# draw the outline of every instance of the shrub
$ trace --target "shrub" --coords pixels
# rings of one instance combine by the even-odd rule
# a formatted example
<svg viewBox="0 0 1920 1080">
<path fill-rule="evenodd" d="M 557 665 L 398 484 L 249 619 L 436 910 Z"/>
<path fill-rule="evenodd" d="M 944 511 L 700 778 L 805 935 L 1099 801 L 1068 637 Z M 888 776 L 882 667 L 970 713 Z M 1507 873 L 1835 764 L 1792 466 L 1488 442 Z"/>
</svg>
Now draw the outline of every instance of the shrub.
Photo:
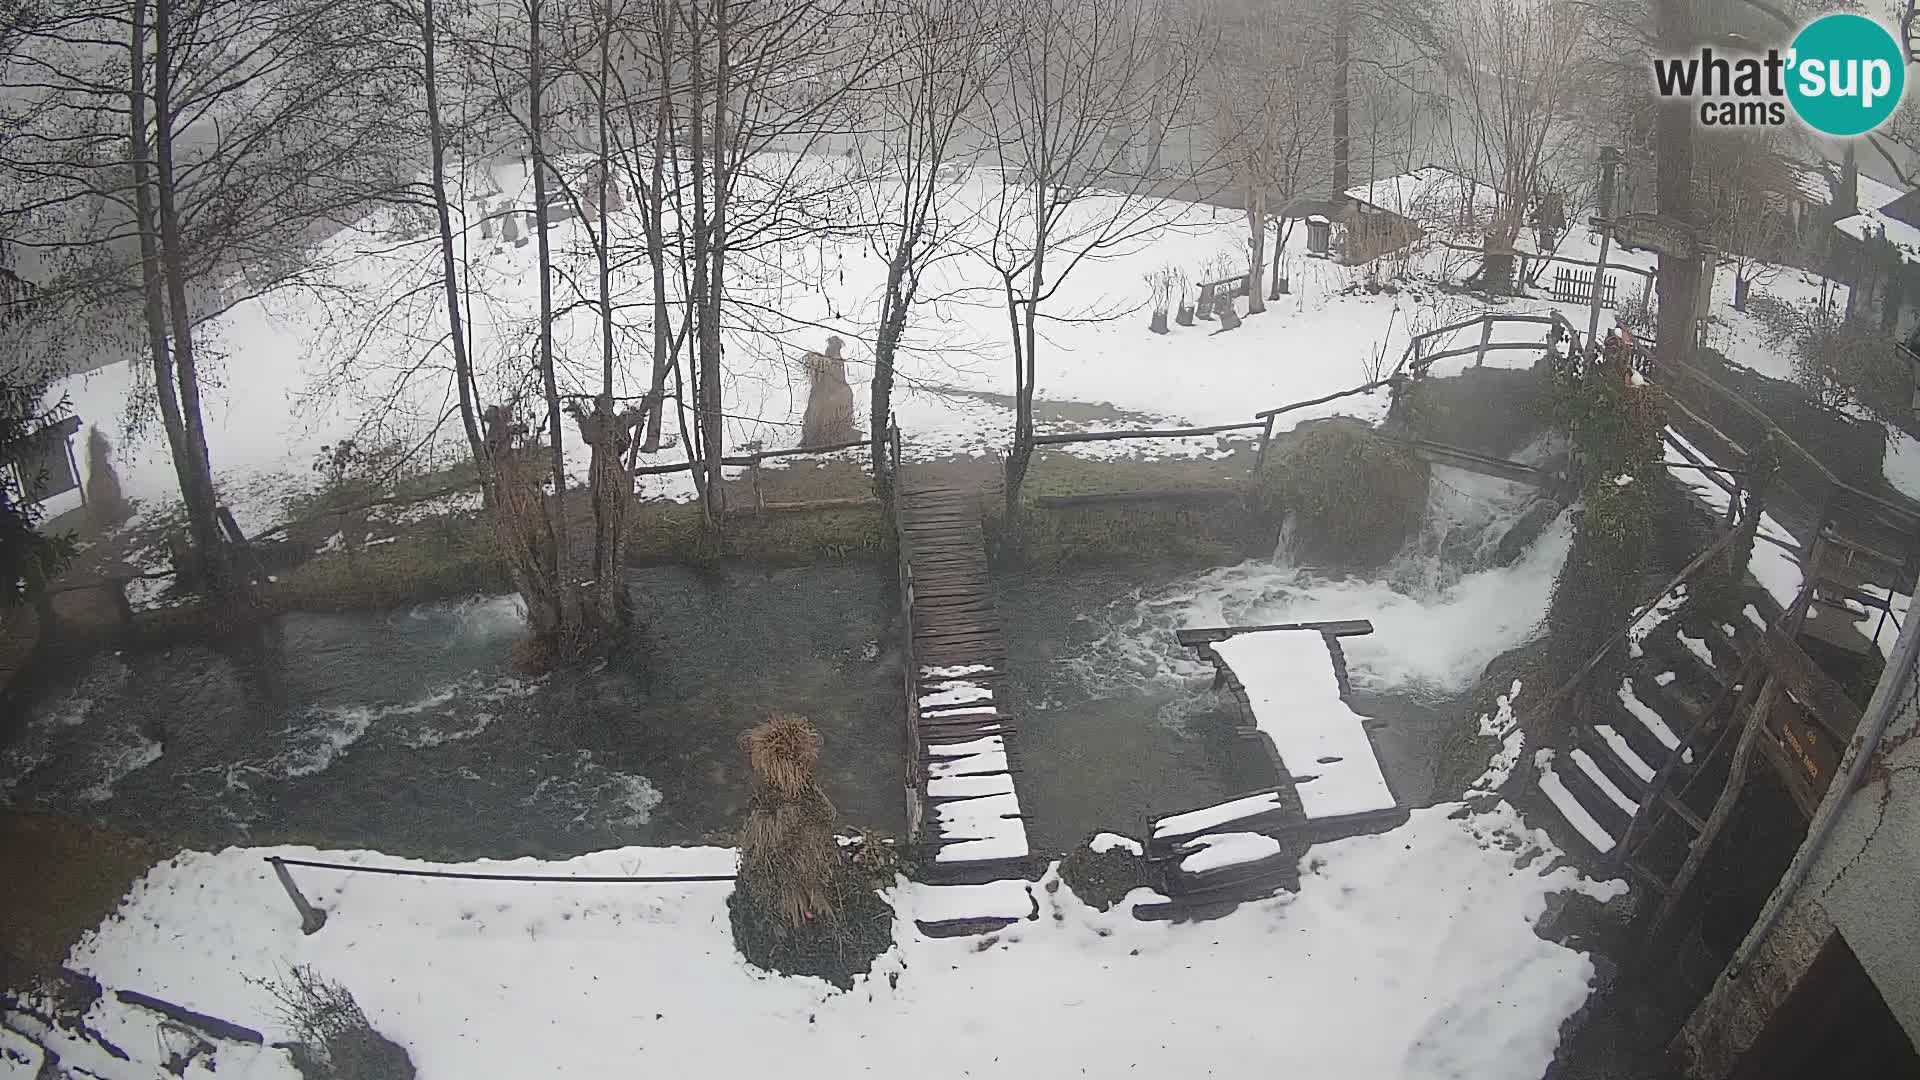
<svg viewBox="0 0 1920 1080">
<path fill-rule="evenodd" d="M 1305 430 L 1254 479 L 1252 497 L 1255 511 L 1274 523 L 1287 514 L 1293 516 L 1296 542 L 1302 556 L 1319 564 L 1349 569 L 1362 569 L 1383 564 L 1413 536 L 1424 518 L 1428 477 L 1423 463 L 1408 449 L 1378 436 L 1366 425 L 1353 421 L 1326 421 Z"/>
<path fill-rule="evenodd" d="M 1061 861 L 1059 872 L 1062 881 L 1085 903 L 1101 911 L 1108 911 L 1137 888 L 1160 889 L 1164 883 L 1146 860 L 1123 847 L 1113 847 L 1103 852 L 1093 851 L 1090 841 L 1077 847 Z"/>
<path fill-rule="evenodd" d="M 1772 344 L 1791 343 L 1794 353 L 1792 361 L 1794 380 L 1823 407 L 1851 411 L 1864 411 L 1883 421 L 1897 421 L 1910 416 L 1912 386 L 1910 373 L 1891 336 L 1869 320 L 1851 318 L 1832 304 L 1814 300 L 1793 304 L 1757 296 L 1748 306 L 1765 329 Z"/>
<path fill-rule="evenodd" d="M 290 1049 L 297 1069 L 306 1080 L 412 1080 L 416 1072 L 404 1048 L 376 1032 L 346 987 L 323 976 L 307 965 L 295 965 L 284 981 L 266 980 L 259 982 L 278 1000 L 280 1020 L 295 1037 Z"/>
</svg>

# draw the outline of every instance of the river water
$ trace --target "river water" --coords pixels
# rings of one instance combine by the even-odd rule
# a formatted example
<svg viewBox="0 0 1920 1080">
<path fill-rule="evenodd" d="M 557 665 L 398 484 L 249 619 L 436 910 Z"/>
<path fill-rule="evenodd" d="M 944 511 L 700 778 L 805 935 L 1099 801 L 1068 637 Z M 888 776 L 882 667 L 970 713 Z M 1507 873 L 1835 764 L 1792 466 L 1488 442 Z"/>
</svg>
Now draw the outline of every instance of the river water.
<svg viewBox="0 0 1920 1080">
<path fill-rule="evenodd" d="M 902 702 L 890 567 L 855 565 L 782 570 L 636 569 L 629 580 L 646 622 L 623 655 L 594 671 L 524 681 L 511 673 L 507 654 L 524 627 L 515 597 L 487 597 L 387 613 L 288 616 L 216 648 L 193 646 L 97 657 L 44 691 L 0 751 L 0 801 L 226 843 L 276 837 L 460 857 L 574 853 L 625 844 L 693 842 L 736 827 L 745 808 L 745 776 L 737 735 L 776 708 L 810 716 L 826 738 L 822 781 L 847 823 L 896 831 L 904 826 Z"/>
<path fill-rule="evenodd" d="M 568 854 L 620 845 L 703 842 L 738 827 L 747 790 L 738 734 L 776 709 L 810 716 L 826 738 L 821 777 L 845 824 L 897 832 L 904 826 L 904 711 L 892 567 L 869 564 L 780 569 L 635 569 L 629 579 L 645 622 L 619 657 L 595 669 L 524 681 L 510 672 L 509 649 L 524 627 L 515 598 L 481 597 L 385 613 L 289 616 L 220 644 L 98 656 L 55 678 L 0 738 L 0 803 L 186 836 L 204 845 L 287 840 L 456 858 Z M 1424 531 L 1376 575 L 1339 577 L 1299 563 L 1283 545 L 1273 556 L 1215 569 L 1162 565 L 998 574 L 994 586 L 1010 654 L 1024 770 L 1018 780 L 1037 848 L 1062 852 L 1098 829 L 1139 832 L 1149 819 L 1277 782 L 1257 745 L 1237 738 L 1206 666 L 1174 641 L 1179 627 L 1367 618 L 1376 633 L 1344 642 L 1356 695 L 1397 798 L 1412 805 L 1455 794 L 1433 791 L 1434 747 L 1488 661 L 1534 635 L 1571 540 L 1564 515 L 1511 565 L 1499 566 L 1493 552 L 1533 497 L 1524 487 L 1436 468 Z"/>
<path fill-rule="evenodd" d="M 1442 467 L 1434 468 L 1424 527 L 1399 555 L 1375 575 L 1339 576 L 1300 563 L 1284 542 L 1272 557 L 1210 569 L 1163 567 L 998 576 L 997 603 L 1014 648 L 1012 675 L 1027 707 L 1021 729 L 1023 796 L 1037 844 L 1062 851 L 1099 829 L 1117 828 L 1138 836 L 1149 819 L 1279 782 L 1258 745 L 1232 735 L 1237 721 L 1209 685 L 1214 670 L 1175 642 L 1179 628 L 1368 618 L 1376 632 L 1343 640 L 1357 712 L 1365 716 L 1387 779 L 1401 804 L 1419 805 L 1458 795 L 1434 789 L 1436 749 L 1489 661 L 1536 635 L 1571 543 L 1571 527 L 1563 514 L 1509 565 L 1499 563 L 1498 545 L 1537 497 L 1529 488 Z"/>
</svg>

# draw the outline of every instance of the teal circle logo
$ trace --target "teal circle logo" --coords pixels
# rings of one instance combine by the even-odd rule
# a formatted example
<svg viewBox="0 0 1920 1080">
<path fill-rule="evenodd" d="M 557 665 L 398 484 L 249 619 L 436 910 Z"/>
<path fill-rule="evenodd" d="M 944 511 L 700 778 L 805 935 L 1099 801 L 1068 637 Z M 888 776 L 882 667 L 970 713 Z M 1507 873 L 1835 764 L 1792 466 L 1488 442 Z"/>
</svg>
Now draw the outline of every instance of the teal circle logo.
<svg viewBox="0 0 1920 1080">
<path fill-rule="evenodd" d="M 1830 14 L 1815 20 L 1802 29 L 1793 42 L 1786 95 L 1802 120 L 1818 131 L 1831 136 L 1855 136 L 1871 131 L 1889 118 L 1901 99 L 1905 78 L 1905 56 L 1894 36 L 1876 21 L 1856 14 Z"/>
</svg>

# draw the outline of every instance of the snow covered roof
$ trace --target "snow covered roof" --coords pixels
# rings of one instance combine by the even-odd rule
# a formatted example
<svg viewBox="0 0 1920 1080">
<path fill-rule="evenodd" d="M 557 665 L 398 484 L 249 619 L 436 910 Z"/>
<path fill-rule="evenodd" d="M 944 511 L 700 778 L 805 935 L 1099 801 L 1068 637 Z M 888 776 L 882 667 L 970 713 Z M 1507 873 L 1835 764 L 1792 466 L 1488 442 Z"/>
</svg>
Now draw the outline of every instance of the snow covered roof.
<svg viewBox="0 0 1920 1080">
<path fill-rule="evenodd" d="M 1820 205 L 1829 205 L 1832 200 L 1832 176 L 1837 176 L 1838 168 L 1830 163 L 1823 165 L 1796 165 L 1791 167 L 1796 175 L 1801 192 L 1811 201 Z M 1879 210 L 1906 194 L 1902 189 L 1881 182 L 1863 173 L 1857 177 L 1857 205 L 1863 210 Z"/>
<path fill-rule="evenodd" d="M 1258 730 L 1272 741 L 1294 783 L 1306 818 L 1317 819 L 1391 808 L 1396 805 L 1359 716 L 1343 700 L 1333 658 L 1324 638 L 1317 630 L 1275 630 L 1240 634 L 1211 646 L 1244 687 Z"/>
<path fill-rule="evenodd" d="M 1448 169 L 1430 165 L 1416 170 L 1347 189 L 1346 196 L 1364 205 L 1411 219 L 1425 225 L 1449 226 L 1460 222 L 1462 208 L 1470 206 L 1476 215 L 1491 213 L 1499 199 L 1496 189 Z"/>
<path fill-rule="evenodd" d="M 1835 222 L 1835 228 L 1858 240 L 1865 240 L 1868 236 L 1884 230 L 1886 236 L 1900 252 L 1904 262 L 1920 264 L 1920 228 L 1891 216 L 1881 209 L 1870 209 Z"/>
</svg>

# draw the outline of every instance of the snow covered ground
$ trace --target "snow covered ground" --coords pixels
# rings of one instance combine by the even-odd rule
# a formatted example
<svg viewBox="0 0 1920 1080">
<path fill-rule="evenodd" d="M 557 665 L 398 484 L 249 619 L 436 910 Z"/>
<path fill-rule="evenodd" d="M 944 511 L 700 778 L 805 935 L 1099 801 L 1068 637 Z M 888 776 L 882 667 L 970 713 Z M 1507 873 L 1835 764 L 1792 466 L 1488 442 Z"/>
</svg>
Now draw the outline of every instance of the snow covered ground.
<svg viewBox="0 0 1920 1080">
<path fill-rule="evenodd" d="M 1356 289 L 1366 271 L 1304 257 L 1297 237 L 1286 259 L 1293 291 L 1231 334 L 1206 321 L 1162 337 L 1147 332 L 1145 274 L 1173 265 L 1197 281 L 1208 259 L 1244 252 L 1244 219 L 1235 211 L 1169 201 L 1137 236 L 1077 267 L 1045 310 L 1037 389 L 1042 432 L 1172 422 L 1206 425 L 1248 421 L 1255 411 L 1352 387 L 1368 380 L 1371 361 L 1397 362 L 1411 333 L 1479 313 L 1477 303 L 1428 291 L 1370 295 Z M 250 533 L 281 520 L 286 497 L 312 488 L 321 446 L 356 436 L 364 447 L 418 441 L 437 424 L 442 463 L 460 451 L 432 235 L 382 214 L 323 243 L 317 261 L 327 288 L 284 292 L 241 304 L 201 329 L 208 370 L 207 421 L 210 454 L 223 495 Z M 796 445 L 807 391 L 801 356 L 834 332 L 846 339 L 855 399 L 865 401 L 884 265 L 863 238 L 774 244 L 739 258 L 730 293 L 745 312 L 727 340 L 728 447 Z M 988 212 L 1006 188 L 994 170 L 957 171 L 943 206 L 958 229 L 948 257 L 932 263 L 899 360 L 896 411 L 909 457 L 997 453 L 1011 441 L 1010 354 L 996 276 L 968 246 L 985 244 Z M 481 236 L 477 224 L 464 235 L 470 290 L 468 317 L 483 398 L 503 401 L 531 392 L 528 357 L 535 345 L 538 276 L 533 248 Z M 128 400 L 145 375 L 119 361 L 59 384 L 83 418 L 113 435 L 125 491 L 151 509 L 177 503 L 176 483 L 157 424 L 128 425 Z M 555 338 L 563 393 L 597 389 L 599 324 L 573 287 L 592 275 L 557 274 Z M 631 304 L 635 326 L 621 326 L 615 376 L 619 394 L 639 394 L 648 382 L 647 282 L 640 266 L 615 273 L 616 302 Z M 1218 438 L 1078 445 L 1083 456 L 1217 454 Z M 561 269 L 582 269 L 590 253 L 579 221 L 551 226 Z M 1379 418 L 1387 400 L 1376 394 L 1289 414 L 1289 423 L 1334 414 Z M 685 476 L 647 477 L 642 494 L 683 498 L 692 491 Z M 584 477 L 585 448 L 568 428 L 568 466 Z M 612 216 L 612 230 L 635 237 L 641 227 L 631 209 Z M 1535 353 L 1491 353 L 1489 364 L 1531 365 Z M 1546 301 L 1513 300 L 1502 311 L 1545 312 Z M 1114 196 L 1087 197 L 1079 216 L 1097 215 Z M 1473 363 L 1467 356 L 1443 363 L 1434 374 L 1450 374 Z M 1503 329 L 1494 340 L 1538 336 L 1534 328 Z M 677 443 L 648 462 L 680 460 Z M 1582 309 L 1559 306 L 1582 325 Z"/>
<path fill-rule="evenodd" d="M 1221 921 L 1184 925 L 1136 922 L 1127 906 L 1101 915 L 1049 879 L 1035 891 L 1039 915 L 989 938 L 926 939 L 912 925 L 946 897 L 905 881 L 892 891 L 898 943 L 850 993 L 811 979 L 771 977 L 746 965 L 731 946 L 725 883 L 579 885 L 431 880 L 299 870 L 307 895 L 330 912 L 326 928 L 307 937 L 262 856 L 314 857 L 306 848 L 189 853 L 153 869 L 115 914 L 75 950 L 69 964 L 115 989 L 131 989 L 286 1038 L 268 988 L 299 963 L 349 987 L 378 1030 L 405 1046 L 424 1079 L 639 1074 L 723 1076 L 1117 1076 L 1152 1070 L 1179 1076 L 1507 1077 L 1536 1078 L 1550 1061 L 1561 1023 L 1589 994 L 1590 960 L 1533 933 L 1548 894 L 1573 888 L 1604 900 L 1621 886 L 1586 882 L 1504 804 L 1457 818 L 1454 804 L 1418 810 L 1401 829 L 1320 846 L 1304 858 L 1300 893 L 1247 905 Z M 456 869 L 493 873 L 640 875 L 730 872 L 731 850 L 618 849 L 556 863 L 480 863 Z M 152 1047 L 151 1018 L 118 1004 L 96 1006 L 91 1022 L 138 1053 Z M 277 1052 L 226 1061 L 217 1076 L 294 1077 Z M 102 1077 L 151 1077 L 150 1066 L 105 1062 Z M 358 852 L 343 857 L 383 865 L 424 865 Z"/>
</svg>

